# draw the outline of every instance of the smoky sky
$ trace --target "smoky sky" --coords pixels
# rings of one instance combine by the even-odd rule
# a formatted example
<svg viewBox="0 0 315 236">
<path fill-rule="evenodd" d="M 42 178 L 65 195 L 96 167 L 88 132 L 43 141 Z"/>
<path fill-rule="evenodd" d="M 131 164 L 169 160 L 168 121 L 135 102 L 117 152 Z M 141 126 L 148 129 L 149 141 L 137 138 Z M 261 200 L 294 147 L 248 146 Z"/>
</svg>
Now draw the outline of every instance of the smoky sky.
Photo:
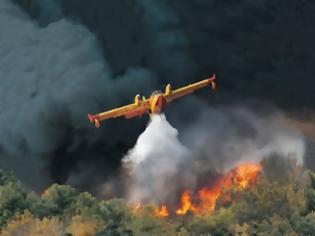
<svg viewBox="0 0 315 236">
<path fill-rule="evenodd" d="M 119 169 L 121 158 L 134 144 L 139 134 L 145 129 L 148 118 L 144 118 L 127 121 L 123 119 L 109 121 L 99 130 L 94 130 L 87 122 L 86 113 L 100 111 L 130 102 L 138 92 L 148 96 L 152 90 L 162 88 L 170 81 L 174 88 L 215 73 L 217 74 L 219 88 L 215 95 L 206 90 L 197 94 L 204 104 L 215 105 L 258 101 L 298 114 L 306 110 L 313 110 L 315 98 L 313 73 L 315 60 L 314 41 L 315 3 L 311 1 L 280 0 L 275 2 L 264 0 L 255 1 L 185 0 L 116 0 L 110 1 L 94 0 L 88 1 L 66 0 L 5 0 L 0 7 L 1 26 L 0 81 L 2 99 L 1 104 L 1 154 L 5 168 L 12 168 L 31 186 L 42 188 L 49 182 L 71 183 L 84 189 L 90 188 L 90 182 L 101 182 Z M 200 114 L 193 99 L 184 99 L 167 111 L 166 115 L 178 130 L 194 122 Z M 37 173 L 43 180 L 42 184 L 30 176 L 29 172 Z"/>
<path fill-rule="evenodd" d="M 286 108 L 295 108 L 314 107 L 313 76 L 313 69 L 315 61 L 313 44 L 315 37 L 313 26 L 315 15 L 315 5 L 313 1 L 305 1 L 283 0 L 272 2 L 266 0 L 252 1 L 248 0 L 240 1 L 201 0 L 195 1 L 183 0 L 163 1 L 149 0 L 128 0 L 108 1 L 94 0 L 88 2 L 71 0 L 65 1 L 28 1 L 18 0 L 41 24 L 47 24 L 52 19 L 56 20 L 64 16 L 88 27 L 96 36 L 102 45 L 104 55 L 108 60 L 114 72 L 120 73 L 130 66 L 140 65 L 151 68 L 159 74 L 162 82 L 171 81 L 176 85 L 194 79 L 199 76 L 214 72 L 218 73 L 221 88 L 228 91 L 227 99 L 232 97 L 231 93 L 240 96 L 251 96 L 267 99 Z M 60 7 L 51 18 L 53 6 L 44 2 L 53 2 Z M 46 18 L 41 16 L 40 11 L 45 11 Z"/>
</svg>

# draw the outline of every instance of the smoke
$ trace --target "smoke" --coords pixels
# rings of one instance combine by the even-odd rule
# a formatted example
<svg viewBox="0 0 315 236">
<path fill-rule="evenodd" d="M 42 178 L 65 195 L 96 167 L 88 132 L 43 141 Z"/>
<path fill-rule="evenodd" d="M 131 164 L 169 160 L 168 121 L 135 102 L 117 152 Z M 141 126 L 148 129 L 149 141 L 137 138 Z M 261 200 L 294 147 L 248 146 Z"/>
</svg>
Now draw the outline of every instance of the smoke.
<svg viewBox="0 0 315 236">
<path fill-rule="evenodd" d="M 305 107 L 314 108 L 313 80 L 308 79 L 313 76 L 313 68 L 315 56 L 313 46 L 315 36 L 313 28 L 315 5 L 313 1 L 282 0 L 271 2 L 267 0 L 234 2 L 214 0 L 196 2 L 187 0 L 159 1 L 149 0 L 109 1 L 96 0 L 92 1 L 56 0 L 49 2 L 60 2 L 60 6 L 67 18 L 77 20 L 87 26 L 99 39 L 107 59 L 114 71 L 123 71 L 130 66 L 139 65 L 148 67 L 157 72 L 163 83 L 171 81 L 177 86 L 181 83 L 189 82 L 205 74 L 216 72 L 219 78 L 223 78 L 220 83 L 220 90 L 227 92 L 225 97 L 229 102 L 241 98 L 254 97 L 270 101 L 287 109 L 297 110 L 301 111 Z M 36 3 L 41 2 L 50 5 L 47 1 L 31 0 Z M 14 0 L 20 2 L 27 0 Z"/>
<path fill-rule="evenodd" d="M 259 116 L 247 108 L 239 107 L 219 108 L 207 109 L 201 117 L 194 124 L 179 131 L 182 135 L 178 135 L 178 131 L 168 123 L 164 115 L 154 115 L 145 130 L 139 137 L 134 148 L 130 150 L 123 160 L 123 164 L 130 174 L 129 194 L 127 198 L 133 202 L 155 203 L 159 204 L 164 203 L 174 202 L 178 193 L 187 188 L 193 190 L 210 185 L 217 175 L 227 172 L 239 164 L 245 162 L 258 163 L 270 157 L 277 157 L 285 160 L 295 159 L 298 165 L 303 165 L 305 148 L 303 137 L 300 133 L 285 126 L 281 127 L 274 119 L 282 114 Z M 285 167 L 278 166 L 278 172 L 285 172 Z"/>
<path fill-rule="evenodd" d="M 11 0 L 12 2 L 17 3 L 33 17 L 35 18 L 40 26 L 46 26 L 51 23 L 59 20 L 63 18 L 63 13 L 62 6 L 61 4 L 62 0 Z"/>
<path fill-rule="evenodd" d="M 259 97 L 281 105 L 300 109 L 301 105 L 313 107 L 314 94 L 308 78 L 313 74 L 314 54 L 309 49 L 313 43 L 313 32 L 314 4 L 310 2 L 301 4 L 294 1 L 281 1 L 271 4 L 267 1 L 228 5 L 218 0 L 197 3 L 190 1 L 147 1 L 143 0 L 125 1 L 109 1 L 17 0 L 37 21 L 32 19 L 8 0 L 1 0 L 0 5 L 0 110 L 0 167 L 15 170 L 19 178 L 29 185 L 39 188 L 51 182 L 68 183 L 88 189 L 91 185 L 96 186 L 109 176 L 114 180 L 121 163 L 121 158 L 135 143 L 139 134 L 145 127 L 146 120 L 110 120 L 99 130 L 95 130 L 87 123 L 86 112 L 97 112 L 128 103 L 135 94 L 141 92 L 145 95 L 168 81 L 177 87 L 215 71 L 219 74 L 219 99 L 212 99 L 217 103 L 251 97 Z M 167 118 L 179 131 L 178 138 L 193 158 L 192 171 L 187 171 L 187 175 L 200 176 L 204 168 L 207 176 L 210 168 L 220 172 L 230 168 L 239 160 L 250 159 L 260 160 L 263 156 L 274 151 L 283 156 L 295 152 L 299 163 L 303 163 L 304 146 L 300 134 L 289 127 L 275 123 L 273 117 L 261 117 L 256 112 L 245 109 L 217 108 L 210 109 L 202 102 L 193 98 L 185 98 L 170 110 L 166 111 Z"/>
<path fill-rule="evenodd" d="M 37 11 L 38 17 L 37 15 L 38 20 L 40 23 L 40 25 L 46 25 L 49 23 L 54 22 L 62 18 L 63 12 L 62 14 L 61 5 L 61 1 L 59 0 L 33 0 L 32 5 L 33 3 L 33 8 L 38 8 Z"/>
<path fill-rule="evenodd" d="M 206 109 L 197 121 L 192 125 L 183 130 L 183 143 L 196 152 L 196 155 L 206 155 L 208 161 L 209 159 L 218 171 L 225 171 L 234 167 L 238 161 L 253 161 L 258 162 L 271 154 L 278 154 L 285 157 L 290 155 L 294 155 L 299 165 L 303 165 L 305 149 L 303 136 L 299 131 L 284 124 L 279 124 L 278 117 L 283 117 L 284 115 L 275 111 L 270 111 L 266 114 L 262 114 L 256 113 L 249 108 L 236 106 L 230 107 L 222 106 L 219 108 Z"/>
<path fill-rule="evenodd" d="M 0 1 L 0 78 L 1 82 L 0 91 L 1 96 L 0 105 L 0 145 L 2 150 L 1 161 L 1 167 L 15 170 L 20 178 L 28 184 L 43 187 L 50 181 L 65 182 L 72 172 L 87 169 L 76 165 L 79 160 L 91 160 L 103 157 L 98 149 L 99 142 L 110 147 L 114 146 L 124 138 L 124 133 L 117 130 L 118 124 L 113 122 L 110 126 L 106 126 L 100 131 L 96 132 L 88 122 L 86 116 L 87 112 L 95 112 L 110 106 L 124 102 L 129 102 L 131 97 L 139 91 L 151 90 L 155 82 L 153 74 L 148 70 L 141 68 L 128 68 L 125 74 L 113 77 L 110 68 L 100 52 L 99 46 L 94 36 L 85 28 L 65 20 L 61 20 L 41 28 L 18 8 L 8 0 Z M 132 129 L 139 129 L 142 124 L 135 122 Z M 111 133 L 111 138 L 102 140 L 102 135 L 107 136 Z"/>
</svg>

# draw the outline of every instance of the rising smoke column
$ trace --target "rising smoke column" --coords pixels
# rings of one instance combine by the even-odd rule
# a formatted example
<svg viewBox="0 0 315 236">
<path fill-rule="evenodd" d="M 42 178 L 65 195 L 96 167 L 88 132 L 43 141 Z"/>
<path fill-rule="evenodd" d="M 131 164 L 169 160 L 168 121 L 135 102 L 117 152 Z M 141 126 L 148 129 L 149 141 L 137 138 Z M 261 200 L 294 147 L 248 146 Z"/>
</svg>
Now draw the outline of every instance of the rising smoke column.
<svg viewBox="0 0 315 236">
<path fill-rule="evenodd" d="M 100 152 L 100 146 L 113 150 L 118 143 L 127 140 L 122 132 L 117 132 L 117 127 L 125 127 L 123 122 L 116 123 L 103 127 L 101 132 L 94 129 L 89 123 L 86 117 L 86 113 L 99 111 L 105 107 L 109 108 L 114 104 L 129 102 L 131 97 L 139 91 L 151 90 L 155 82 L 154 77 L 150 71 L 142 68 L 127 68 L 125 73 L 114 78 L 110 67 L 100 52 L 99 46 L 94 36 L 84 27 L 66 20 L 61 20 L 41 28 L 16 6 L 8 0 L 0 0 L 0 7 L 0 109 L 0 129 L 1 163 L 0 167 L 16 171 L 17 176 L 30 186 L 42 187 L 48 184 L 51 180 L 63 183 L 76 171 L 81 173 L 94 171 L 92 176 L 96 176 L 93 161 L 97 160 L 103 171 L 107 169 L 103 148 Z M 81 167 L 76 165 L 79 160 L 90 160 L 91 164 L 83 163 Z M 135 123 L 130 130 L 139 129 L 140 123 Z M 71 178 L 74 183 L 83 182 Z M 105 138 L 114 130 L 110 138 Z"/>
</svg>

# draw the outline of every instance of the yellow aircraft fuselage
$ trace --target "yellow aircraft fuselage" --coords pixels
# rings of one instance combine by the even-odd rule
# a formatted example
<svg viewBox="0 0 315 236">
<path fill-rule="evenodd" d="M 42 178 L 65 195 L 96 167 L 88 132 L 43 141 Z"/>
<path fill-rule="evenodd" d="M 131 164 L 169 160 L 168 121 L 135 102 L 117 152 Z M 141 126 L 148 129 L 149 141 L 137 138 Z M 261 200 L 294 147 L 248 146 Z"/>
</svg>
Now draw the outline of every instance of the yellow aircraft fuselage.
<svg viewBox="0 0 315 236">
<path fill-rule="evenodd" d="M 170 84 L 167 85 L 164 93 L 162 92 L 154 92 L 147 100 L 144 96 L 141 100 L 140 95 L 135 95 L 134 103 L 94 115 L 88 114 L 88 117 L 91 123 L 93 123 L 97 128 L 100 127 L 100 122 L 107 119 L 125 116 L 127 119 L 142 115 L 146 113 L 151 114 L 158 114 L 162 112 L 167 104 L 178 98 L 192 93 L 196 90 L 200 89 L 207 86 L 211 86 L 214 91 L 216 87 L 215 80 L 216 78 L 214 74 L 213 76 L 209 78 L 189 85 L 172 91 Z"/>
</svg>

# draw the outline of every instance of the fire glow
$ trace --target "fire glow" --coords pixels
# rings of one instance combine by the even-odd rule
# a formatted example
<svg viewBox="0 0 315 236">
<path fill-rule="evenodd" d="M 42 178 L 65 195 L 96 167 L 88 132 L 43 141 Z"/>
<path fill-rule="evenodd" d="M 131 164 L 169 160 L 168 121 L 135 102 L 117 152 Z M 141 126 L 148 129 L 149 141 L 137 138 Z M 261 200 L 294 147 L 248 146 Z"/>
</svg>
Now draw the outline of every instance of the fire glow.
<svg viewBox="0 0 315 236">
<path fill-rule="evenodd" d="M 235 168 L 216 180 L 210 187 L 206 187 L 199 189 L 194 195 L 191 190 L 186 190 L 182 193 L 180 201 L 180 205 L 175 212 L 176 215 L 186 215 L 189 211 L 196 215 L 213 212 L 216 206 L 217 198 L 222 197 L 222 190 L 227 189 L 232 187 L 238 189 L 236 190 L 241 191 L 253 185 L 256 181 L 258 175 L 262 168 L 261 164 L 244 163 L 239 165 Z M 170 215 L 168 208 L 165 204 L 155 209 L 155 215 L 159 217 L 166 217 Z"/>
</svg>

